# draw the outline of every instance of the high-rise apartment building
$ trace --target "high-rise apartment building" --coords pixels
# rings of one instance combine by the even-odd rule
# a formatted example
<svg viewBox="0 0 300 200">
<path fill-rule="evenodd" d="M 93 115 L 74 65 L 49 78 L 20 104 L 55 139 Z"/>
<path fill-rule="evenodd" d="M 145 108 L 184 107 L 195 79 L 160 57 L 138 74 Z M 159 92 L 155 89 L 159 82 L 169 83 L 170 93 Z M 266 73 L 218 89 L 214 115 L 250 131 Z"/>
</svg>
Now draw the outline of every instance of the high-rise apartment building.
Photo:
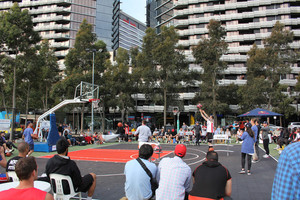
<svg viewBox="0 0 300 200">
<path fill-rule="evenodd" d="M 114 52 L 120 47 L 125 49 L 128 50 L 133 47 L 137 47 L 141 48 L 143 42 L 143 38 L 145 34 L 146 26 L 146 25 L 138 20 L 127 14 L 120 9 L 120 0 L 115 0 L 114 2 L 113 17 L 112 41 L 113 45 L 112 48 Z"/>
<path fill-rule="evenodd" d="M 146 18 L 147 27 L 155 27 L 156 25 L 156 19 L 155 21 L 156 15 L 156 10 L 155 12 L 156 5 L 156 1 L 154 0 L 147 0 L 146 5 L 146 16 L 147 20 Z"/>
<path fill-rule="evenodd" d="M 231 83 L 240 84 L 245 84 L 247 53 L 255 42 L 259 47 L 263 47 L 263 39 L 269 36 L 275 23 L 279 21 L 285 25 L 286 29 L 293 31 L 295 36 L 294 41 L 291 46 L 296 49 L 300 49 L 300 1 L 296 0 L 268 0 L 264 1 L 258 0 L 222 0 L 218 1 L 212 0 L 156 0 L 156 17 L 155 22 L 157 31 L 163 25 L 174 25 L 177 30 L 180 37 L 179 44 L 184 46 L 185 50 L 185 54 L 190 63 L 190 68 L 200 68 L 193 64 L 194 60 L 192 53 L 192 47 L 196 45 L 203 36 L 207 36 L 208 32 L 207 27 L 209 20 L 214 19 L 220 21 L 227 31 L 226 40 L 229 46 L 229 50 L 227 54 L 221 58 L 228 63 L 228 68 L 225 72 L 224 77 L 220 84 L 227 85 Z M 291 88 L 297 83 L 296 78 L 300 71 L 300 61 L 292 66 L 291 74 L 282 75 L 280 83 L 289 85 Z M 154 22 L 146 22 L 152 24 Z"/>
<path fill-rule="evenodd" d="M 44 39 L 48 39 L 51 47 L 55 48 L 55 55 L 58 56 L 60 69 L 64 70 L 64 59 L 68 52 L 70 48 L 74 45 L 76 34 L 83 19 L 86 19 L 88 23 L 95 25 L 96 7 L 96 0 L 28 0 L 21 0 L 15 1 L 9 0 L 5 0 L 0 2 L 0 11 L 4 11 L 10 9 L 14 2 L 18 2 L 21 9 L 28 9 L 33 21 L 34 25 L 34 30 L 39 32 L 40 36 Z"/>
</svg>

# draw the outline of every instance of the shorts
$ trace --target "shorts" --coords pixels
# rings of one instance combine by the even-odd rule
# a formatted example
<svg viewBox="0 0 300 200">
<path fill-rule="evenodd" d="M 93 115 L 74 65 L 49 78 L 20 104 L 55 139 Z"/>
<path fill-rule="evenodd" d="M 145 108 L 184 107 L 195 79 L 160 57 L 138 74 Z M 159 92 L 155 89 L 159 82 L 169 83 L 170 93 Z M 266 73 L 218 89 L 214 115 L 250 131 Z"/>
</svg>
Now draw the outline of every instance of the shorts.
<svg viewBox="0 0 300 200">
<path fill-rule="evenodd" d="M 84 193 L 88 191 L 93 183 L 94 180 L 92 175 L 90 174 L 88 174 L 83 177 L 82 178 L 82 183 L 78 189 L 80 192 L 84 192 Z"/>
<path fill-rule="evenodd" d="M 211 133 L 207 133 L 207 141 L 210 142 L 211 142 L 213 138 L 213 134 Z"/>
<path fill-rule="evenodd" d="M 180 140 L 184 138 L 184 136 L 178 136 L 179 141 Z"/>
<path fill-rule="evenodd" d="M 34 144 L 29 144 L 29 150 L 34 150 Z"/>
</svg>

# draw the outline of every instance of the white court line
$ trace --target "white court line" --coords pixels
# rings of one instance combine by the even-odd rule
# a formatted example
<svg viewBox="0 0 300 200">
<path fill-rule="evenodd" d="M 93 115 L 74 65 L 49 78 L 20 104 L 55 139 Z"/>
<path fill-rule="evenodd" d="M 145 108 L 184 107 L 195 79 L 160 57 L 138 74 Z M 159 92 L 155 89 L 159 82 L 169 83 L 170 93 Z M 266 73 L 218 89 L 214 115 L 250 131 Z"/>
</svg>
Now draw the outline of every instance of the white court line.
<svg viewBox="0 0 300 200">
<path fill-rule="evenodd" d="M 95 175 L 100 177 L 113 176 L 123 176 L 126 174 L 121 173 L 119 174 L 111 174 L 99 175 Z"/>
<path fill-rule="evenodd" d="M 182 159 L 185 161 L 192 160 L 199 158 L 200 156 L 196 154 L 192 153 L 187 153 L 185 154 L 190 154 L 195 156 L 195 157 L 186 159 Z"/>
<path fill-rule="evenodd" d="M 278 162 L 278 160 L 270 154 L 268 155 L 272 158 L 277 162 Z M 262 148 L 259 144 L 259 147 L 262 151 L 267 152 Z"/>
<path fill-rule="evenodd" d="M 205 157 L 204 158 L 198 161 L 191 163 L 188 164 L 189 166 L 192 165 L 199 163 L 205 160 Z M 204 154 L 205 155 L 206 155 L 206 152 L 203 151 L 198 149 L 188 148 L 187 149 L 195 150 L 200 152 Z"/>
<path fill-rule="evenodd" d="M 213 150 L 217 152 L 218 151 L 222 152 L 226 152 L 233 153 L 235 151 L 229 150 Z"/>
</svg>

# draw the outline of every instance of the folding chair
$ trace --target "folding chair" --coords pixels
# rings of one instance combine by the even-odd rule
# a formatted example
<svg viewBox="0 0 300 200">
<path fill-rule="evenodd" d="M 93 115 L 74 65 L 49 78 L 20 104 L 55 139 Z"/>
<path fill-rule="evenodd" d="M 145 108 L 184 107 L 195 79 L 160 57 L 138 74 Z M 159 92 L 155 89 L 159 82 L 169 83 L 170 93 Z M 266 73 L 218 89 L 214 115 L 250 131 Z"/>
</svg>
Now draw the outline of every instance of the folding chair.
<svg viewBox="0 0 300 200">
<path fill-rule="evenodd" d="M 18 181 L 19 181 L 19 179 L 15 171 L 8 171 L 7 173 L 10 179 L 11 177 L 12 179 L 13 182 Z"/>
<path fill-rule="evenodd" d="M 75 192 L 74 189 L 73 183 L 70 177 L 65 175 L 56 174 L 52 173 L 51 175 L 50 173 L 50 181 L 52 188 L 53 193 L 54 195 L 54 199 L 57 200 L 68 200 L 73 197 L 77 195 L 79 195 L 79 199 L 81 200 L 81 192 Z M 63 186 L 62 181 L 65 180 L 69 183 L 68 184 L 70 189 L 70 194 L 65 194 L 65 192 L 63 190 Z M 55 184 L 54 186 L 53 182 L 54 180 Z"/>
</svg>

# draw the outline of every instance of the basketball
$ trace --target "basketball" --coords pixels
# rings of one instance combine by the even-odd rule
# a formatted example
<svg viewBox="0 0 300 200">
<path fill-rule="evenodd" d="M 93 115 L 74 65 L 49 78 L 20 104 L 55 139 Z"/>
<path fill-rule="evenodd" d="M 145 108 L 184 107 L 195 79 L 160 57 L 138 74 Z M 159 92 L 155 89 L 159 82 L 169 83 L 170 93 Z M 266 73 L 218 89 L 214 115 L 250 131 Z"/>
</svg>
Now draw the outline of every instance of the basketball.
<svg viewBox="0 0 300 200">
<path fill-rule="evenodd" d="M 202 108 L 202 104 L 198 103 L 197 106 L 197 108 L 201 109 Z"/>
<path fill-rule="evenodd" d="M 122 127 L 123 125 L 120 121 L 118 124 L 118 127 Z"/>
<path fill-rule="evenodd" d="M 9 157 L 13 154 L 11 152 L 7 152 L 5 155 L 7 156 L 5 157 Z"/>
</svg>

